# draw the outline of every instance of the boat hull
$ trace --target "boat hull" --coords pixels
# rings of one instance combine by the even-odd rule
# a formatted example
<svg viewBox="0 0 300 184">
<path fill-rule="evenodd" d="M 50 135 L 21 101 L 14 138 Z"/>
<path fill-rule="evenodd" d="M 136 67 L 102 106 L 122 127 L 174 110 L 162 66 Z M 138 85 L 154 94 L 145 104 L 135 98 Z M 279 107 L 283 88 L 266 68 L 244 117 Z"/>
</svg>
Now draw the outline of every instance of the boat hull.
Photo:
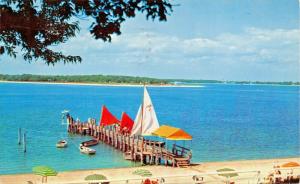
<svg viewBox="0 0 300 184">
<path fill-rule="evenodd" d="M 80 152 L 85 154 L 92 155 L 96 153 L 96 150 L 83 146 L 80 146 L 79 148 Z"/>
<path fill-rule="evenodd" d="M 59 141 L 56 145 L 57 148 L 66 148 L 67 146 L 67 141 Z"/>
<path fill-rule="evenodd" d="M 93 139 L 91 140 L 85 141 L 81 143 L 81 145 L 86 147 L 93 146 L 97 145 L 99 142 L 98 140 Z"/>
</svg>

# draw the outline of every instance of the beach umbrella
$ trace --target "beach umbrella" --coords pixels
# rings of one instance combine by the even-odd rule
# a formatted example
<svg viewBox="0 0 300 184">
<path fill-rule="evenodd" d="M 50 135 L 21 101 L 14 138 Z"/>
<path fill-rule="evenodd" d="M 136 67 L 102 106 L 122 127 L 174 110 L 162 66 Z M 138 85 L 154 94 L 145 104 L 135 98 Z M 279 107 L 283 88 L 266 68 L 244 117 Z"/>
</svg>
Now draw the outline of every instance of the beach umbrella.
<svg viewBox="0 0 300 184">
<path fill-rule="evenodd" d="M 222 176 L 227 178 L 228 181 L 229 178 L 239 176 L 237 175 L 239 174 L 235 173 L 231 172 L 233 173 L 222 173 L 217 175 Z M 234 169 L 228 168 L 221 168 L 223 169 L 218 169 L 217 172 L 225 172 L 236 171 Z"/>
<path fill-rule="evenodd" d="M 45 166 L 35 166 L 37 167 L 33 167 L 32 171 L 37 175 L 41 175 L 42 177 L 42 183 L 44 182 L 44 178 L 45 178 L 45 182 L 47 182 L 47 177 L 50 176 L 56 176 L 57 174 L 57 172 L 53 169 L 51 167 Z"/>
<path fill-rule="evenodd" d="M 280 166 L 283 167 L 299 167 L 300 165 L 299 163 L 295 162 L 290 162 L 286 163 Z"/>
<path fill-rule="evenodd" d="M 107 180 L 106 176 L 99 174 L 91 174 L 93 175 L 89 175 L 85 177 L 85 180 L 88 180 L 86 181 L 91 180 Z"/>
<path fill-rule="evenodd" d="M 166 125 L 162 125 L 152 133 L 152 135 L 160 137 L 166 139 L 166 144 L 168 143 L 168 140 L 173 140 L 175 143 L 176 146 L 176 141 L 183 141 L 192 140 L 192 136 L 187 133 L 183 130 L 179 128 Z M 168 145 L 166 145 L 166 150 L 167 148 L 168 150 Z"/>
<path fill-rule="evenodd" d="M 133 174 L 145 177 L 149 177 L 153 175 L 152 174 L 150 171 L 143 169 L 139 169 L 135 171 L 134 170 Z"/>
<path fill-rule="evenodd" d="M 281 166 L 281 167 L 286 168 L 291 168 L 291 172 L 289 173 L 288 172 L 288 176 L 290 174 L 292 175 L 294 166 L 295 167 L 299 167 L 300 165 L 299 163 L 295 162 L 289 162 L 287 163 L 286 163 L 282 165 Z M 299 182 L 300 184 L 300 179 Z"/>
<path fill-rule="evenodd" d="M 106 176 L 99 174 L 91 174 L 93 175 L 89 175 L 85 177 L 85 180 L 87 181 L 94 180 L 92 181 L 97 180 L 107 180 Z"/>
<path fill-rule="evenodd" d="M 218 175 L 226 177 L 234 177 L 239 175 L 236 173 L 220 173 L 222 174 L 218 174 Z M 225 172 L 236 171 L 234 169 L 228 168 L 221 168 L 223 169 L 218 169 L 217 172 Z"/>
</svg>

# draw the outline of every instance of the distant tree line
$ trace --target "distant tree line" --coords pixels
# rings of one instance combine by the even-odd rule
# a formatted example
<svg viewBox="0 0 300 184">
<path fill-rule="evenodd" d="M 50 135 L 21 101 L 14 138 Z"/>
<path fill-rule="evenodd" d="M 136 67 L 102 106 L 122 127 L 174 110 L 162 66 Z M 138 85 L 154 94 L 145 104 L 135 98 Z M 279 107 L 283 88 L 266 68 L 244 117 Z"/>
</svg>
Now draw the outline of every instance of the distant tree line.
<svg viewBox="0 0 300 184">
<path fill-rule="evenodd" d="M 115 84 L 113 83 L 120 84 L 164 84 L 164 85 L 169 83 L 167 80 L 159 79 L 144 77 L 122 76 L 110 75 L 33 75 L 29 74 L 15 75 L 6 75 L 0 74 L 0 80 L 5 81 L 11 81 L 44 82 L 60 82 L 65 83 L 69 82 L 78 83 L 89 83 L 110 84 Z"/>
<path fill-rule="evenodd" d="M 13 81 L 36 82 L 54 82 L 69 83 L 67 82 L 74 83 L 87 83 L 110 84 L 144 84 L 167 85 L 197 85 L 207 83 L 212 83 L 212 84 L 216 83 L 239 84 L 260 84 L 281 85 L 300 85 L 300 82 L 287 81 L 285 82 L 274 82 L 252 81 L 231 81 L 209 80 L 200 80 L 178 79 L 161 79 L 146 77 L 125 76 L 111 75 L 34 75 L 30 74 L 14 75 L 10 75 L 0 74 L 0 81 Z"/>
</svg>

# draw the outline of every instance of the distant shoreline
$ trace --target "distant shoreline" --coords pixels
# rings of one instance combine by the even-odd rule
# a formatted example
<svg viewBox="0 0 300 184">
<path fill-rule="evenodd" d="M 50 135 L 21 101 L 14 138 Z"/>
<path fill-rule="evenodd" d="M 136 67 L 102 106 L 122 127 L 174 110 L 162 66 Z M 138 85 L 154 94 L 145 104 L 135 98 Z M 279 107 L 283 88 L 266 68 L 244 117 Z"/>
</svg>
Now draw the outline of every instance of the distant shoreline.
<svg viewBox="0 0 300 184">
<path fill-rule="evenodd" d="M 110 84 L 102 83 L 88 83 L 70 82 L 52 82 L 34 81 L 6 81 L 0 80 L 0 83 L 9 83 L 28 84 L 40 84 L 59 85 L 66 85 L 85 86 L 94 86 L 113 87 L 142 87 L 145 85 L 141 84 L 137 84 L 115 83 Z M 186 88 L 194 88 L 205 87 L 201 85 L 190 85 L 164 84 L 160 85 L 156 84 L 148 84 L 145 86 L 150 87 L 166 87 L 170 88 L 174 87 L 175 88 L 179 87 Z"/>
<path fill-rule="evenodd" d="M 143 86 L 143 84 L 147 84 L 148 86 L 161 87 L 161 86 L 166 87 L 172 86 L 177 87 L 190 87 L 201 86 L 205 84 L 217 84 L 240 85 L 259 85 L 282 86 L 300 86 L 300 82 L 292 81 L 283 81 L 279 82 L 273 81 L 241 81 L 219 80 L 190 79 L 162 79 L 156 78 L 135 76 L 117 75 L 104 75 L 100 74 L 94 75 L 45 75 L 23 74 L 12 75 L 6 74 L 0 74 L 0 81 L 23 82 L 48 83 L 71 84 L 108 86 L 137 86 L 135 87 Z"/>
<path fill-rule="evenodd" d="M 223 85 L 244 85 L 248 86 L 246 85 L 251 86 L 281 86 L 292 87 L 294 87 L 292 86 L 297 87 L 295 86 L 300 87 L 300 84 L 283 84 L 267 83 L 236 83 L 233 82 L 229 83 L 205 83 L 203 84 L 208 84 Z"/>
<path fill-rule="evenodd" d="M 119 83 L 110 83 L 112 84 L 104 83 L 100 83 L 80 82 L 54 82 L 34 81 L 12 81 L 0 80 L 0 83 L 8 83 L 27 84 L 38 84 L 57 85 L 65 85 L 84 86 L 93 86 L 112 87 L 142 87 L 145 85 L 141 84 Z M 191 85 L 185 84 L 146 84 L 147 87 L 151 87 L 174 88 L 200 88 L 205 86 L 201 84 L 195 84 Z M 300 87 L 300 85 L 296 84 L 289 85 L 287 84 L 272 84 L 244 83 L 202 83 L 205 84 L 225 85 L 237 85 L 256 86 L 275 86 L 296 87 Z"/>
</svg>

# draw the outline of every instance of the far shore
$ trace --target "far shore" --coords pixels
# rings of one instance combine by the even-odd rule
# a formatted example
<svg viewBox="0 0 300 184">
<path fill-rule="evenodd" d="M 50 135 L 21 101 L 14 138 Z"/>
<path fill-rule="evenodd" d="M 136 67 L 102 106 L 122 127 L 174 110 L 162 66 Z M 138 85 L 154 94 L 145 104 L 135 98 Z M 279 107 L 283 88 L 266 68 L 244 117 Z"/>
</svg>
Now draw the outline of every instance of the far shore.
<svg viewBox="0 0 300 184">
<path fill-rule="evenodd" d="M 104 83 L 86 83 L 68 82 L 48 82 L 30 81 L 1 81 L 0 79 L 0 83 L 11 83 L 30 84 L 37 84 L 62 85 L 69 85 L 88 86 L 95 86 L 114 87 L 142 87 L 145 85 L 143 84 L 135 84 L 117 83 L 110 83 L 112 84 Z M 196 88 L 203 87 L 205 86 L 197 85 L 186 85 L 168 84 L 148 84 L 145 86 L 150 87 L 169 87 L 173 88 L 173 87 L 192 88 Z"/>
<path fill-rule="evenodd" d="M 120 83 L 99 83 L 79 82 L 54 82 L 34 81 L 8 81 L 0 80 L 0 83 L 11 83 L 30 84 L 37 84 L 56 85 L 67 85 L 86 86 L 93 86 L 112 87 L 143 87 L 144 85 L 145 84 L 140 84 Z M 204 83 L 202 84 L 192 84 L 194 85 L 188 84 L 146 84 L 147 87 L 172 88 L 198 88 L 205 87 L 204 84 L 224 85 L 237 85 L 256 86 L 280 86 L 291 87 L 293 86 L 300 87 L 300 85 L 295 84 L 291 85 L 277 84 L 265 84 L 245 83 Z"/>
<path fill-rule="evenodd" d="M 48 184 L 63 184 L 70 183 L 76 184 L 83 183 L 86 176 L 93 174 L 101 174 L 107 177 L 108 181 L 112 183 L 125 183 L 127 179 L 131 183 L 140 184 L 146 177 L 134 175 L 133 172 L 138 169 L 145 169 L 151 172 L 152 176 L 147 178 L 154 179 L 159 179 L 164 178 L 165 183 L 183 184 L 184 183 L 195 183 L 192 176 L 203 177 L 204 183 L 225 183 L 228 178 L 219 175 L 216 170 L 223 168 L 232 168 L 237 174 L 237 176 L 230 178 L 230 181 L 241 184 L 256 183 L 259 181 L 261 182 L 276 169 L 281 170 L 282 176 L 284 179 L 290 172 L 295 177 L 300 176 L 300 167 L 286 168 L 280 166 L 289 162 L 300 162 L 300 157 L 295 157 L 291 158 L 264 159 L 256 160 L 227 161 L 219 162 L 209 162 L 194 164 L 186 168 L 175 168 L 163 166 L 146 166 L 122 168 L 98 169 L 69 171 L 59 172 L 57 176 L 48 177 Z M 0 183 L 11 184 L 19 184 L 31 182 L 37 184 L 41 183 L 41 177 L 33 174 L 13 174 L 9 175 L 0 175 Z M 279 167 L 274 169 L 274 166 L 278 166 Z"/>
</svg>

